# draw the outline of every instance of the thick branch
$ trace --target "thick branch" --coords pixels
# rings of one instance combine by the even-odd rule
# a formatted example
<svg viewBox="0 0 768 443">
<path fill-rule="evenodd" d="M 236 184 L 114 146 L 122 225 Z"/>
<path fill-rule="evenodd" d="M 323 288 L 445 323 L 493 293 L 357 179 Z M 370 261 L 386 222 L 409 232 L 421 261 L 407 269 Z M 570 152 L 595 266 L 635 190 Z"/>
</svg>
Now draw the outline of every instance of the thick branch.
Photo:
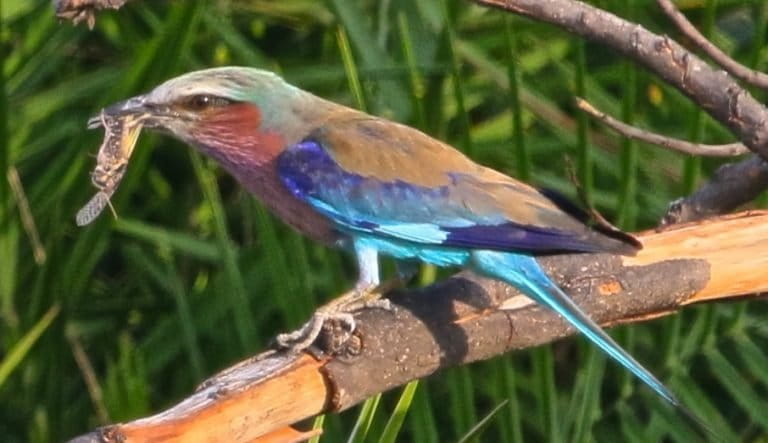
<svg viewBox="0 0 768 443">
<path fill-rule="evenodd" d="M 196 393 L 165 412 L 128 423 L 109 426 L 79 438 L 76 442 L 109 442 L 168 441 L 179 438 L 190 438 L 194 441 L 261 441 L 262 436 L 293 435 L 288 425 L 320 413 L 345 410 L 371 395 L 429 375 L 440 369 L 484 359 L 512 350 L 536 346 L 573 334 L 573 330 L 559 317 L 539 307 L 507 285 L 462 272 L 453 278 L 424 289 L 390 294 L 396 307 L 395 313 L 372 309 L 355 314 L 359 325 L 352 346 L 342 355 L 317 357 L 269 352 L 242 362 L 204 382 Z M 768 279 L 762 271 L 768 264 L 768 212 L 754 212 L 639 235 L 645 247 L 636 257 L 620 257 L 603 254 L 550 256 L 540 260 L 544 267 L 592 318 L 604 325 L 642 321 L 671 313 L 688 304 L 768 291 Z"/>
<path fill-rule="evenodd" d="M 722 70 L 715 70 L 702 60 L 668 37 L 655 34 L 640 25 L 622 19 L 608 12 L 575 0 L 470 0 L 478 4 L 501 9 L 559 26 L 570 32 L 608 46 L 633 59 L 661 77 L 667 82 L 685 94 L 714 118 L 729 128 L 743 144 L 764 158 L 768 158 L 768 110 Z"/>
<path fill-rule="evenodd" d="M 758 156 L 753 156 L 740 162 L 720 166 L 709 181 L 692 195 L 673 201 L 661 221 L 661 226 L 665 226 L 680 223 L 695 221 L 729 212 L 748 202 L 753 200 L 768 187 L 768 164 Z"/>
</svg>

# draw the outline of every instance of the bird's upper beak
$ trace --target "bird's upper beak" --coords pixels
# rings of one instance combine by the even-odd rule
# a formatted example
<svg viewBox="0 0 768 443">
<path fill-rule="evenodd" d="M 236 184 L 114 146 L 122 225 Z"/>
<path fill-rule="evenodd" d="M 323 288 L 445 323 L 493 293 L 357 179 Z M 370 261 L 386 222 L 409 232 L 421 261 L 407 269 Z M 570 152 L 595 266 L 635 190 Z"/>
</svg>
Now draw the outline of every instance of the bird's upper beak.
<svg viewBox="0 0 768 443">
<path fill-rule="evenodd" d="M 140 95 L 111 105 L 102 109 L 101 113 L 90 118 L 87 125 L 91 129 L 97 128 L 103 126 L 103 117 L 105 116 L 118 118 L 128 116 L 132 116 L 141 121 L 143 126 L 153 128 L 160 128 L 164 127 L 163 122 L 172 119 L 182 117 L 179 113 L 173 110 L 170 106 L 154 103 L 148 100 L 147 95 Z"/>
</svg>

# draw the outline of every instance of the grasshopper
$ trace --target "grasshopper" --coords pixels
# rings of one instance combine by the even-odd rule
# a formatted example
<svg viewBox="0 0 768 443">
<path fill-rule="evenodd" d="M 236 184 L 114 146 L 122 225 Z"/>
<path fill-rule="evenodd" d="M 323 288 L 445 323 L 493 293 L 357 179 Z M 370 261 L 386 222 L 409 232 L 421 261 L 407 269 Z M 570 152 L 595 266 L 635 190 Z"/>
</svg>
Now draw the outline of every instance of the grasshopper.
<svg viewBox="0 0 768 443">
<path fill-rule="evenodd" d="M 126 171 L 129 160 L 137 141 L 142 128 L 142 119 L 131 115 L 116 117 L 110 115 L 102 111 L 100 115 L 100 121 L 105 130 L 105 135 L 97 156 L 97 163 L 91 175 L 91 181 L 98 191 L 78 212 L 76 216 L 76 225 L 81 226 L 89 224 L 98 217 L 105 207 L 109 206 L 115 216 L 116 214 L 110 202 L 110 198 L 114 194 Z"/>
</svg>

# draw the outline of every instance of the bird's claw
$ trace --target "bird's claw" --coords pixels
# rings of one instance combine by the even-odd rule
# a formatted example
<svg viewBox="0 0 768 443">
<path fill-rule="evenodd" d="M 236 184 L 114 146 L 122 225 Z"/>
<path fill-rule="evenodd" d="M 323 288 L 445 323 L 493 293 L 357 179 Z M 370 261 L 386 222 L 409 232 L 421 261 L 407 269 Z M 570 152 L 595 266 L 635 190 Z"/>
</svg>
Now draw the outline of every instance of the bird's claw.
<svg viewBox="0 0 768 443">
<path fill-rule="evenodd" d="M 390 300 L 388 299 L 378 298 L 380 299 L 369 300 L 364 302 L 364 308 L 379 309 L 392 312 L 394 309 Z"/>
<path fill-rule="evenodd" d="M 306 324 L 293 332 L 280 334 L 274 339 L 279 348 L 295 352 L 303 351 L 313 345 L 322 331 L 325 325 L 331 322 L 341 325 L 341 328 L 335 328 L 334 332 L 339 329 L 343 331 L 344 336 L 334 342 L 344 344 L 356 329 L 356 322 L 352 313 L 358 310 L 372 308 L 392 311 L 393 307 L 390 300 L 381 298 L 381 295 L 392 282 L 388 282 L 376 288 L 357 288 L 347 293 L 318 309 Z"/>
<path fill-rule="evenodd" d="M 351 334 L 356 329 L 356 323 L 352 314 L 348 312 L 335 312 L 333 313 L 325 312 L 321 309 L 314 313 L 310 320 L 301 327 L 293 332 L 280 334 L 275 339 L 277 346 L 295 353 L 302 351 L 310 347 L 316 340 L 325 324 L 330 321 L 334 321 L 344 326 L 347 335 Z"/>
</svg>

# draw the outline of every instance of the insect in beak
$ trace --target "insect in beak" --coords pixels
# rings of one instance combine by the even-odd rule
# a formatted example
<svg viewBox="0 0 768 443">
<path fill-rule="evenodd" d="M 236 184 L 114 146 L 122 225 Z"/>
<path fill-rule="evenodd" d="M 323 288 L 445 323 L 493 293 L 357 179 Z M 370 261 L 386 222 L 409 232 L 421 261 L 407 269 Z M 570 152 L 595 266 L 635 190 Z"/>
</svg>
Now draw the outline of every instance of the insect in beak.
<svg viewBox="0 0 768 443">
<path fill-rule="evenodd" d="M 119 185 L 127 169 L 128 162 L 136 144 L 144 122 L 147 118 L 147 114 L 137 113 L 124 113 L 120 115 L 116 115 L 106 108 L 98 116 L 89 120 L 89 127 L 104 127 L 105 135 L 97 156 L 97 163 L 91 174 L 92 183 L 99 190 L 91 199 L 76 215 L 76 225 L 81 226 L 89 224 L 109 205 L 116 218 L 117 216 L 110 202 L 111 197 Z M 98 118 L 98 122 L 94 122 L 94 118 Z"/>
</svg>

